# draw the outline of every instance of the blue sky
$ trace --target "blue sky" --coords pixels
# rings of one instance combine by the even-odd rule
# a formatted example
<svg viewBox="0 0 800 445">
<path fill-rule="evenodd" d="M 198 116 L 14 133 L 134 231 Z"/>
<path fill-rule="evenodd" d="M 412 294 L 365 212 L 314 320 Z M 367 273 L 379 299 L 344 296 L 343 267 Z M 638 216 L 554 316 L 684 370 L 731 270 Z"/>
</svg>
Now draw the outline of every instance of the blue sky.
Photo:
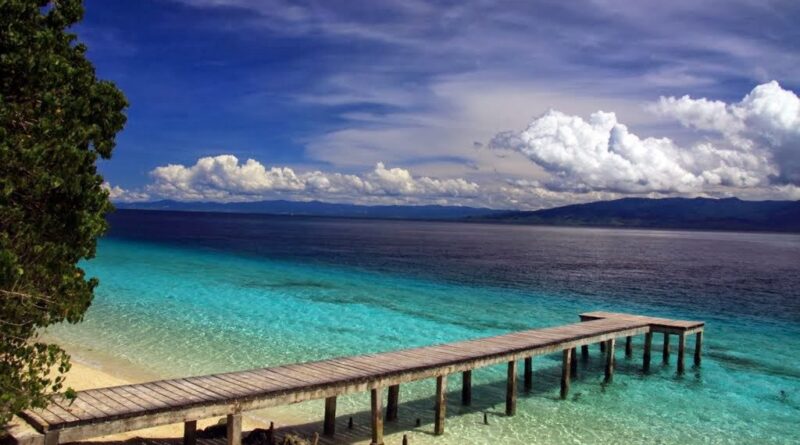
<svg viewBox="0 0 800 445">
<path fill-rule="evenodd" d="M 392 1 L 377 2 L 216 0 L 146 1 L 87 0 L 85 21 L 74 30 L 87 45 L 100 77 L 116 82 L 130 99 L 129 119 L 112 159 L 100 166 L 116 201 L 164 199 L 235 201 L 281 198 L 338 202 L 479 205 L 501 208 L 536 208 L 624 196 L 736 196 L 752 199 L 800 199 L 800 27 L 800 3 L 795 1 L 615 2 L 610 1 L 440 2 Z"/>
</svg>

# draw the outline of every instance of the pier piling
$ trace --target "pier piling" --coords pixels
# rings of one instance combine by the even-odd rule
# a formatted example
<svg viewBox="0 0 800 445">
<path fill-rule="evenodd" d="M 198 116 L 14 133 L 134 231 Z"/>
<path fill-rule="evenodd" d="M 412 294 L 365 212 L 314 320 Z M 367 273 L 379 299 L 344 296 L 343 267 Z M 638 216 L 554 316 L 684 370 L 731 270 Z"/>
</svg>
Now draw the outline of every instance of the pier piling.
<svg viewBox="0 0 800 445">
<path fill-rule="evenodd" d="M 564 349 L 562 355 L 563 353 L 562 362 L 562 369 L 561 386 L 560 395 L 561 399 L 566 399 L 568 395 L 570 383 L 570 370 L 572 358 L 572 349 Z"/>
<path fill-rule="evenodd" d="M 383 435 L 384 433 L 383 428 L 382 409 L 381 388 L 371 388 L 371 422 L 372 436 L 371 445 L 383 445 Z"/>
<path fill-rule="evenodd" d="M 685 355 L 685 335 L 681 332 L 678 336 L 678 350 L 677 369 L 677 373 L 680 375 L 684 373 L 685 367 L 685 361 L 684 363 Z"/>
<path fill-rule="evenodd" d="M 184 422 L 184 426 L 183 445 L 196 445 L 196 435 L 197 421 L 193 420 Z"/>
<path fill-rule="evenodd" d="M 444 424 L 446 412 L 446 387 L 447 375 L 437 376 L 436 383 L 436 392 L 435 415 L 435 420 L 434 431 L 435 435 L 440 435 L 444 433 Z"/>
<path fill-rule="evenodd" d="M 531 391 L 532 387 L 533 379 L 532 381 L 533 373 L 533 367 L 532 365 L 533 361 L 533 357 L 526 357 L 524 361 L 524 390 L 527 392 Z"/>
<path fill-rule="evenodd" d="M 625 351 L 625 357 L 630 359 L 633 355 L 632 340 L 632 336 L 627 336 L 626 338 Z"/>
<path fill-rule="evenodd" d="M 462 373 L 462 405 L 467 406 L 471 405 L 472 395 L 472 370 L 467 370 Z"/>
<path fill-rule="evenodd" d="M 652 338 L 652 332 L 646 332 L 645 335 L 643 353 L 643 369 L 644 373 L 649 372 L 650 368 L 651 360 Z"/>
<path fill-rule="evenodd" d="M 330 437 L 334 436 L 335 432 L 335 424 L 337 401 L 337 397 L 333 396 L 325 399 L 325 406 L 324 419 L 323 434 Z"/>
<path fill-rule="evenodd" d="M 388 389 L 388 396 L 385 421 L 389 422 L 396 421 L 398 417 L 399 393 L 400 385 L 391 385 Z"/>
<path fill-rule="evenodd" d="M 605 382 L 610 383 L 613 379 L 614 368 L 615 362 L 615 347 L 616 339 L 613 338 L 606 341 L 606 350 L 605 373 Z"/>
<path fill-rule="evenodd" d="M 507 380 L 506 403 L 506 415 L 511 416 L 515 415 L 516 409 L 516 386 L 517 380 L 516 361 L 509 361 L 507 369 Z"/>
<path fill-rule="evenodd" d="M 242 421 L 242 417 L 241 413 L 236 413 L 227 415 L 226 423 L 227 435 L 227 445 L 241 445 Z"/>
<path fill-rule="evenodd" d="M 699 367 L 701 364 L 701 353 L 703 338 L 703 332 L 697 332 L 695 340 L 694 364 L 695 366 Z"/>
<path fill-rule="evenodd" d="M 669 363 L 670 353 L 670 334 L 666 332 L 664 332 L 663 337 L 663 349 L 662 353 L 663 363 Z"/>
</svg>

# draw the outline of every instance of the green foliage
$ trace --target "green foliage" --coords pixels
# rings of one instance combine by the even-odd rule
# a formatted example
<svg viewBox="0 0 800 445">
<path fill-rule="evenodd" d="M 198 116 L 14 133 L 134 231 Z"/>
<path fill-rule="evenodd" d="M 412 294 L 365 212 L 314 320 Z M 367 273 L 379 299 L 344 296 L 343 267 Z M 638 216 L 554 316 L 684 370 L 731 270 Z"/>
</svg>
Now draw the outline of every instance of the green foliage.
<svg viewBox="0 0 800 445">
<path fill-rule="evenodd" d="M 105 214 L 112 208 L 96 169 L 96 160 L 110 158 L 116 135 L 124 126 L 126 99 L 112 83 L 97 80 L 93 66 L 86 58 L 86 49 L 68 29 L 83 17 L 82 0 L 0 0 L 0 426 L 13 414 L 28 407 L 42 407 L 56 393 L 63 391 L 63 378 L 69 367 L 69 356 L 58 347 L 37 341 L 40 328 L 60 322 L 78 323 L 91 303 L 97 280 L 86 276 L 77 263 L 94 255 L 97 237 L 106 229 Z"/>
</svg>

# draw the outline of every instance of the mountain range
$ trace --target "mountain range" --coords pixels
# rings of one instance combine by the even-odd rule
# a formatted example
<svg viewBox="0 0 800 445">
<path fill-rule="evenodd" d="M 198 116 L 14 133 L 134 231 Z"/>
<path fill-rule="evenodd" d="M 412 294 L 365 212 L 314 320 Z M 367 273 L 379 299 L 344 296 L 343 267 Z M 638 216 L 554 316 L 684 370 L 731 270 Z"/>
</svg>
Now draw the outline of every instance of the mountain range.
<svg viewBox="0 0 800 445">
<path fill-rule="evenodd" d="M 239 213 L 254 213 L 261 214 L 395 219 L 449 220 L 514 224 L 681 229 L 726 230 L 800 232 L 800 201 L 747 201 L 736 198 L 717 199 L 705 198 L 624 198 L 616 200 L 577 204 L 535 211 L 498 210 L 470 207 L 429 205 L 419 206 L 388 205 L 374 206 L 327 203 L 315 201 L 299 202 L 282 200 L 234 203 L 161 201 L 138 203 L 116 203 L 117 208 L 126 209 Z"/>
</svg>

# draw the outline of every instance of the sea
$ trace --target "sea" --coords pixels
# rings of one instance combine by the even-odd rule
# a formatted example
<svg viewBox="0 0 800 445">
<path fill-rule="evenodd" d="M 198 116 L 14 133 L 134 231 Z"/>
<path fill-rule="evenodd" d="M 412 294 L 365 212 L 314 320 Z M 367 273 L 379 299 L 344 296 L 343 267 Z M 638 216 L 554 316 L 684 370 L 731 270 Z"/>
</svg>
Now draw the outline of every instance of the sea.
<svg viewBox="0 0 800 445">
<path fill-rule="evenodd" d="M 460 406 L 460 375 L 450 377 L 445 435 L 432 436 L 434 381 L 426 380 L 401 386 L 400 424 L 387 424 L 387 444 L 398 443 L 405 432 L 414 444 L 800 444 L 800 234 L 784 234 L 557 227 L 448 222 L 381 220 L 121 210 L 110 215 L 110 232 L 99 241 L 96 257 L 81 264 L 89 275 L 100 279 L 95 298 L 82 324 L 53 326 L 46 332 L 67 346 L 93 351 L 159 377 L 178 377 L 269 366 L 442 343 L 576 322 L 581 311 L 605 310 L 706 321 L 702 366 L 692 367 L 693 338 L 687 339 L 687 372 L 677 376 L 674 352 L 669 363 L 661 363 L 661 336 L 654 337 L 653 367 L 646 376 L 641 369 L 642 338 L 635 338 L 632 359 L 619 348 L 613 383 L 603 383 L 603 363 L 598 349 L 592 346 L 589 360 L 580 364 L 567 401 L 559 398 L 560 354 L 534 358 L 534 389 L 519 394 L 516 416 L 504 416 L 505 365 L 473 371 L 473 405 Z M 339 398 L 339 429 L 352 417 L 358 425 L 368 424 L 369 396 L 358 394 Z M 311 400 L 291 407 L 294 416 L 310 422 L 321 422 L 324 402 Z"/>
</svg>

